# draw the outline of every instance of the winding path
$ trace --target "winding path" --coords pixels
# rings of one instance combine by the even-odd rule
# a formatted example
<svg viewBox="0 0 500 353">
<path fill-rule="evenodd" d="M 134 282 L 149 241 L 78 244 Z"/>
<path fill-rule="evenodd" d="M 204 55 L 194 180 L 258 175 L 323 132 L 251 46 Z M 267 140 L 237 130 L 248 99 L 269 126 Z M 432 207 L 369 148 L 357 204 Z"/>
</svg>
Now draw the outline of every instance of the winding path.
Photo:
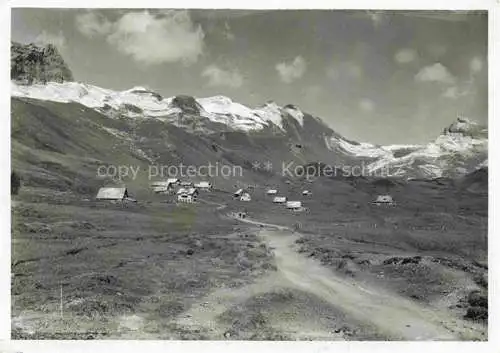
<svg viewBox="0 0 500 353">
<path fill-rule="evenodd" d="M 234 305 L 242 303 L 256 295 L 273 291 L 279 288 L 295 289 L 315 296 L 319 298 L 345 313 L 348 317 L 373 327 L 377 333 L 394 340 L 462 340 L 479 339 L 483 328 L 452 316 L 448 313 L 436 310 L 387 291 L 383 288 L 362 286 L 354 280 L 350 280 L 338 275 L 315 260 L 302 255 L 294 249 L 295 241 L 299 236 L 287 227 L 240 218 L 230 214 L 228 216 L 243 222 L 261 227 L 259 235 L 273 251 L 277 268 L 277 272 L 263 278 L 248 286 L 236 289 L 218 290 L 207 297 L 198 305 L 194 306 L 177 322 L 182 325 L 204 327 L 217 336 L 223 334 L 224 328 L 217 321 L 217 317 Z M 333 333 L 320 336 L 324 339 L 337 339 Z M 217 210 L 222 210 L 226 207 L 220 204 Z M 294 336 L 300 336 L 299 332 Z"/>
</svg>

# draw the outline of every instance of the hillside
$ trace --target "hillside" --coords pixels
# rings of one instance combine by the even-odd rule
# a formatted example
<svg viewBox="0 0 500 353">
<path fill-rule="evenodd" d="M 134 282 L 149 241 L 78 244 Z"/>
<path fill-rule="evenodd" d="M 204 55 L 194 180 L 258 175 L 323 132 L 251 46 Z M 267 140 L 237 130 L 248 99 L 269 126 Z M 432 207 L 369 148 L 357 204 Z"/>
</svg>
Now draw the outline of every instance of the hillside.
<svg viewBox="0 0 500 353">
<path fill-rule="evenodd" d="M 58 189 L 94 192 L 96 187 L 108 183 L 121 182 L 141 190 L 148 187 L 148 166 L 153 166 L 206 165 L 227 165 L 240 167 L 242 171 L 229 178 L 221 174 L 214 174 L 211 181 L 215 184 L 230 190 L 238 183 L 255 184 L 272 183 L 273 179 L 282 179 L 280 174 L 281 160 L 300 165 L 304 161 L 315 158 L 321 153 L 327 158 L 326 151 L 313 144 L 299 148 L 295 147 L 295 140 L 285 135 L 275 135 L 264 132 L 249 134 L 237 131 L 214 132 L 209 134 L 197 134 L 160 120 L 146 120 L 110 119 L 101 113 L 74 103 L 64 104 L 46 101 L 12 98 L 12 154 L 13 168 L 21 173 L 25 185 L 43 187 L 49 185 Z M 132 175 L 123 176 L 122 180 L 100 179 L 96 177 L 97 167 L 102 166 L 129 166 L 141 168 L 137 179 L 133 180 Z M 255 160 L 263 164 L 267 161 L 273 162 L 275 170 L 254 169 L 252 164 Z M 86 185 L 82 190 L 79 185 Z"/>
<path fill-rule="evenodd" d="M 20 55 L 11 63 L 16 79 L 11 82 L 11 165 L 22 178 L 20 192 L 12 197 L 12 337 L 18 339 L 120 339 L 371 340 L 486 340 L 488 312 L 488 169 L 486 128 L 460 117 L 428 144 L 380 146 L 348 140 L 318 118 L 291 104 L 282 106 L 270 101 L 254 109 L 222 96 L 202 98 L 182 95 L 167 98 L 142 86 L 119 92 L 71 80 L 63 63 L 45 66 L 45 53 L 35 64 Z M 201 192 L 197 202 L 190 204 L 177 203 L 175 195 L 154 194 L 148 184 L 171 176 L 193 181 L 208 180 L 215 186 L 213 192 Z M 138 203 L 98 201 L 95 197 L 99 187 L 123 185 Z M 276 203 L 265 193 L 271 187 L 280 195 L 302 202 L 304 209 L 294 212 Z M 231 193 L 244 186 L 251 194 L 252 202 L 242 202 Z M 391 194 L 396 204 L 376 206 L 372 202 L 380 195 Z M 215 166 L 210 176 L 201 175 L 202 167 Z M 180 166 L 196 166 L 194 176 Z M 47 79 L 47 69 L 57 76 L 62 79 Z"/>
</svg>

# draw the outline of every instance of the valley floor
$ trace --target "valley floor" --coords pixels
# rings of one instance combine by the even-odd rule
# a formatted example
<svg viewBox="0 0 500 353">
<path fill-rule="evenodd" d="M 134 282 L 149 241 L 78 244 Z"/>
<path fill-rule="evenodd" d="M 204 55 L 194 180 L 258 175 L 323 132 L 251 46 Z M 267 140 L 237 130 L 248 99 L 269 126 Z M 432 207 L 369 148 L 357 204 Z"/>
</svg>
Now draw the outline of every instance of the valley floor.
<svg viewBox="0 0 500 353">
<path fill-rule="evenodd" d="M 296 220 L 270 212 L 265 218 L 254 209 L 249 219 L 234 218 L 231 213 L 239 207 L 217 194 L 205 194 L 198 204 L 179 206 L 174 203 L 154 201 L 136 204 L 108 204 L 53 195 L 37 200 L 21 196 L 13 201 L 12 272 L 12 339 L 141 339 L 334 340 L 487 340 L 487 327 L 485 321 L 464 320 L 464 315 L 471 307 L 484 309 L 485 284 L 477 279 L 486 277 L 486 268 L 481 263 L 436 251 L 416 251 L 374 242 L 360 242 L 344 237 L 333 237 L 311 231 L 304 225 L 295 228 Z"/>
</svg>

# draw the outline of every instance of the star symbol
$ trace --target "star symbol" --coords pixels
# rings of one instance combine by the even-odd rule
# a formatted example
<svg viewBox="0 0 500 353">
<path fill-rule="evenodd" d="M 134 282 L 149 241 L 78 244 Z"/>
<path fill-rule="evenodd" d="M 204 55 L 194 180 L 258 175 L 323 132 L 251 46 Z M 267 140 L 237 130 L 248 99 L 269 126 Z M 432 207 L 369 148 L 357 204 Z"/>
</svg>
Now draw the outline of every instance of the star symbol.
<svg viewBox="0 0 500 353">
<path fill-rule="evenodd" d="M 257 170 L 261 169 L 260 168 L 261 163 L 258 161 L 254 161 L 252 164 L 252 169 Z"/>
<path fill-rule="evenodd" d="M 271 171 L 272 169 L 272 163 L 269 161 L 268 161 L 264 163 L 264 169 L 267 171 Z"/>
</svg>

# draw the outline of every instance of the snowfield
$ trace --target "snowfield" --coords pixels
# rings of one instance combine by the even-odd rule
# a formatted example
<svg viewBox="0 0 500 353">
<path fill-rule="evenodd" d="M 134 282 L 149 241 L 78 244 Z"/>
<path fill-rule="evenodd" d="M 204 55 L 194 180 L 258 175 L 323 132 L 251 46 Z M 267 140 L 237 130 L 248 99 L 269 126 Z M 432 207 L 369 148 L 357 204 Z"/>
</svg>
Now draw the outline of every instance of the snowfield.
<svg viewBox="0 0 500 353">
<path fill-rule="evenodd" d="M 436 140 L 425 145 L 394 145 L 380 146 L 368 143 L 352 143 L 340 137 L 334 136 L 325 139 L 325 143 L 330 150 L 339 150 L 354 157 L 373 158 L 373 162 L 368 165 L 368 172 L 375 174 L 384 170 L 388 172 L 393 176 L 406 176 L 409 169 L 417 170 L 419 175 L 430 178 L 442 177 L 447 170 L 453 169 L 457 172 L 466 173 L 470 171 L 463 167 L 461 161 L 479 154 L 487 154 L 488 145 L 487 130 L 480 128 L 478 124 L 465 118 L 458 118 L 443 134 L 439 135 Z M 487 159 L 475 168 L 487 167 Z"/>
<path fill-rule="evenodd" d="M 153 116 L 151 117 L 168 115 L 179 111 L 179 108 L 171 108 L 171 99 L 164 99 L 160 100 L 156 94 L 141 87 L 135 87 L 129 90 L 119 92 L 82 83 L 74 82 L 57 83 L 51 82 L 45 85 L 39 84 L 28 86 L 21 85 L 11 82 L 11 96 L 22 97 L 66 103 L 74 102 L 79 103 L 90 108 L 103 108 L 107 106 L 117 110 L 122 110 L 127 105 L 134 106 L 142 110 L 144 116 Z"/>
<path fill-rule="evenodd" d="M 110 107 L 125 116 L 132 118 L 144 117 L 163 118 L 181 113 L 181 109 L 173 105 L 173 97 L 163 99 L 159 94 L 140 86 L 124 91 L 114 91 L 87 84 L 76 82 L 38 84 L 27 86 L 11 82 L 11 96 L 21 97 L 65 103 L 76 102 L 93 109 Z M 233 101 L 224 95 L 204 98 L 197 98 L 196 101 L 201 107 L 200 115 L 214 122 L 224 124 L 234 129 L 243 131 L 260 130 L 272 123 L 283 130 L 282 117 L 284 111 L 294 118 L 302 125 L 304 115 L 300 110 L 288 108 L 284 109 L 273 102 L 254 109 Z"/>
</svg>

